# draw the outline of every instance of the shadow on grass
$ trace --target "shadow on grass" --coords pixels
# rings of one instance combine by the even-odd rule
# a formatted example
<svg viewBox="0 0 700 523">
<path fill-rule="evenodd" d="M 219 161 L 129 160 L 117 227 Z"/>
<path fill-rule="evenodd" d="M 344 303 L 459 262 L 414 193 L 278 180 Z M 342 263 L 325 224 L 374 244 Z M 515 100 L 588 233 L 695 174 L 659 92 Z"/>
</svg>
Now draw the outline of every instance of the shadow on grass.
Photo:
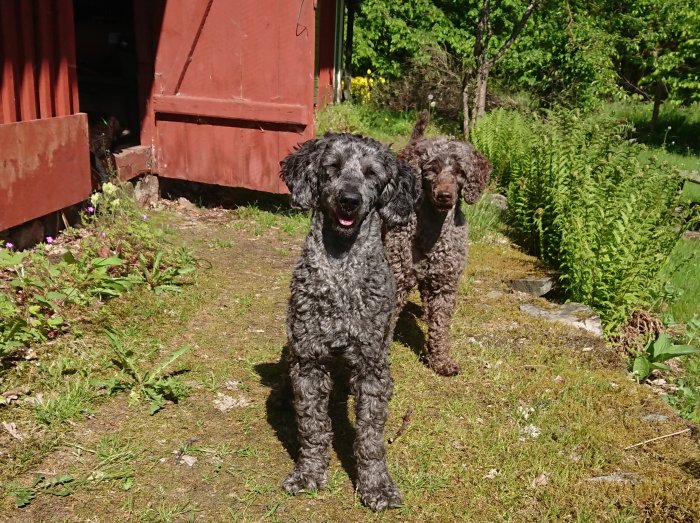
<svg viewBox="0 0 700 523">
<path fill-rule="evenodd" d="M 266 402 L 266 413 L 267 421 L 291 458 L 296 461 L 299 454 L 299 444 L 293 406 L 293 394 L 288 375 L 288 365 L 286 359 L 287 347 L 284 347 L 279 361 L 271 363 L 263 363 L 253 366 L 260 377 L 262 384 L 270 388 L 270 393 Z M 329 401 L 329 415 L 331 419 L 333 435 L 332 445 L 344 469 L 354 485 L 357 477 L 353 448 L 355 437 L 355 430 L 350 420 L 348 408 L 349 389 L 347 369 L 341 360 L 336 360 L 331 367 L 333 387 Z"/>
<path fill-rule="evenodd" d="M 393 339 L 409 347 L 417 356 L 423 365 L 429 368 L 429 364 L 425 348 L 426 338 L 417 321 L 423 317 L 422 308 L 418 305 L 412 302 L 407 302 L 400 314 L 395 330 Z"/>
<path fill-rule="evenodd" d="M 229 187 L 212 184 L 164 178 L 159 179 L 161 197 L 172 200 L 183 197 L 204 208 L 217 208 L 234 209 L 254 205 L 261 210 L 289 215 L 298 214 L 298 211 L 293 210 L 290 205 L 289 195 L 283 194 L 275 194 L 241 188 Z"/>
</svg>

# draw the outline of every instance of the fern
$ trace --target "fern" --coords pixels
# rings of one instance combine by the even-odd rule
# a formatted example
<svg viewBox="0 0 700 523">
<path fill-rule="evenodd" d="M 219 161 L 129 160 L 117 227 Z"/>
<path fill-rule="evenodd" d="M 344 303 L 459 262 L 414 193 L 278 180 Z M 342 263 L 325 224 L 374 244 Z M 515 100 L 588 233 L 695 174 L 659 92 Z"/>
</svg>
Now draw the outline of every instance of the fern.
<svg viewBox="0 0 700 523">
<path fill-rule="evenodd" d="M 673 169 L 653 161 L 643 165 L 638 161 L 639 149 L 625 141 L 629 128 L 610 120 L 585 120 L 575 113 L 549 113 L 546 121 L 529 121 L 519 114 L 499 109 L 481 120 L 471 136 L 475 145 L 492 160 L 497 181 L 509 197 L 509 223 L 515 236 L 525 247 L 561 271 L 561 283 L 570 299 L 587 303 L 600 313 L 609 333 L 623 323 L 634 308 L 649 306 L 661 291 L 662 284 L 659 274 L 688 222 L 682 212 L 678 213 L 681 179 Z"/>
</svg>

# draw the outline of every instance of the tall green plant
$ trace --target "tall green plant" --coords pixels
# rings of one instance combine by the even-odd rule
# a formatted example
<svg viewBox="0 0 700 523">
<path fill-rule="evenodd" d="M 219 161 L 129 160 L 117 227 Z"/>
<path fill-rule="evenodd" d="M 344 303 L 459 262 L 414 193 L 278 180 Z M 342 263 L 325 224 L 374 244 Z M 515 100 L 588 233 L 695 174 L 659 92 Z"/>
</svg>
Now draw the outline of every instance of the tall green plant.
<svg viewBox="0 0 700 523">
<path fill-rule="evenodd" d="M 510 128 L 504 125 L 510 115 L 503 111 L 482 121 L 474 131 L 474 142 L 504 171 L 500 178 L 508 194 L 510 224 L 520 240 L 534 252 L 561 271 L 561 283 L 570 299 L 587 303 L 602 315 L 609 333 L 620 325 L 634 308 L 648 306 L 660 291 L 661 283 L 658 275 L 683 231 L 684 215 L 678 212 L 681 179 L 676 171 L 653 160 L 643 165 L 637 158 L 639 151 L 625 140 L 627 128 L 607 119 L 581 119 L 576 113 L 551 113 L 545 122 L 532 122 L 527 133 L 528 147 L 519 148 Z M 513 122 L 523 118 L 513 115 Z"/>
</svg>

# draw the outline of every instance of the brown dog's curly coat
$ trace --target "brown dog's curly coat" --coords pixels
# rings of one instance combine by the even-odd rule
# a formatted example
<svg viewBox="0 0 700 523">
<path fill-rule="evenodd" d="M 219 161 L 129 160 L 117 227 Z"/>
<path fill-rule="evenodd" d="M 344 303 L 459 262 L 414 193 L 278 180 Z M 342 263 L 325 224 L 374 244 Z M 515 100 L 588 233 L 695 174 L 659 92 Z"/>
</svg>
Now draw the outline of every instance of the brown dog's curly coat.
<svg viewBox="0 0 700 523">
<path fill-rule="evenodd" d="M 422 188 L 422 196 L 416 206 L 415 212 L 409 224 L 385 231 L 384 242 L 386 252 L 396 283 L 396 318 L 404 306 L 408 294 L 414 286 L 418 285 L 428 326 L 427 354 L 430 366 L 439 374 L 447 376 L 459 373 L 459 366 L 449 355 L 449 331 L 460 278 L 466 263 L 468 226 L 460 207 L 460 196 L 469 204 L 477 202 L 489 179 L 492 164 L 470 144 L 446 137 L 428 138 L 422 137 L 428 122 L 428 113 L 424 111 L 419 117 L 408 144 L 398 155 L 399 159 L 409 164 L 419 178 Z"/>
</svg>

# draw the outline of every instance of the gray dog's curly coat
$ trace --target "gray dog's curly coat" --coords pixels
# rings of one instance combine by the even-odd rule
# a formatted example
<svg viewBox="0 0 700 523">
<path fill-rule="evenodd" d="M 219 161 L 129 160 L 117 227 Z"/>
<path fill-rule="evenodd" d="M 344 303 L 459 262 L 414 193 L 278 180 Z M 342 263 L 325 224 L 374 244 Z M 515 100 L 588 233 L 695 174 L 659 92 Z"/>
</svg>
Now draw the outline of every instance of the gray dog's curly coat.
<svg viewBox="0 0 700 523">
<path fill-rule="evenodd" d="M 384 240 L 387 256 L 393 272 L 397 289 L 396 300 L 397 316 L 405 304 L 408 293 L 418 284 L 428 329 L 427 353 L 430 366 L 439 374 L 447 376 L 459 373 L 459 365 L 449 355 L 449 331 L 460 278 L 466 263 L 468 226 L 460 207 L 460 198 L 472 205 L 478 200 L 488 181 L 492 166 L 471 144 L 445 137 L 423 138 L 428 121 L 428 112 L 423 112 L 419 117 L 408 145 L 399 153 L 398 158 L 408 163 L 419 177 L 422 188 L 422 195 L 408 224 L 387 231 Z"/>
<path fill-rule="evenodd" d="M 294 468 L 282 485 L 291 494 L 323 487 L 327 480 L 328 450 L 332 437 L 328 405 L 332 385 L 329 365 L 335 356 L 342 356 L 350 372 L 350 388 L 356 399 L 356 435 L 354 450 L 357 468 L 356 489 L 362 502 L 374 511 L 399 506 L 403 500 L 387 469 L 385 458 L 384 428 L 393 387 L 388 358 L 394 320 L 395 288 L 381 239 L 382 224 L 389 227 L 405 224 L 410 218 L 419 188 L 409 167 L 396 159 L 387 147 L 374 140 L 350 134 L 329 133 L 322 138 L 305 142 L 281 162 L 281 174 L 291 193 L 294 208 L 313 210 L 311 228 L 293 274 L 288 312 L 289 372 L 293 390 L 300 451 Z"/>
</svg>

